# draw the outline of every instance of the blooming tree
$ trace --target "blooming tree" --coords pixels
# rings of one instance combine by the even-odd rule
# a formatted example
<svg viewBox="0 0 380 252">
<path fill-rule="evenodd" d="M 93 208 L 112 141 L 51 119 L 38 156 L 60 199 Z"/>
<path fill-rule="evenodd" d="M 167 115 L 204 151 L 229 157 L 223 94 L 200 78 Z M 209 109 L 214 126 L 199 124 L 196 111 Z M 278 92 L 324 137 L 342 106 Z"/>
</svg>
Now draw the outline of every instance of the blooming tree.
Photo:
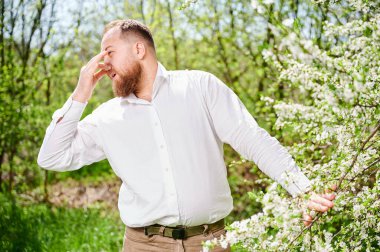
<svg viewBox="0 0 380 252">
<path fill-rule="evenodd" d="M 207 241 L 204 245 L 204 251 L 218 244 L 225 248 L 229 244 L 241 251 L 372 251 L 380 249 L 380 187 L 379 183 L 380 177 L 379 165 L 380 161 L 380 33 L 380 10 L 378 1 L 350 0 L 347 2 L 357 15 L 346 23 L 341 25 L 327 22 L 323 24 L 323 35 L 330 44 L 323 48 L 293 32 L 284 33 L 284 27 L 292 26 L 293 20 L 285 20 L 281 29 L 271 25 L 272 32 L 281 38 L 281 44 L 273 49 L 264 51 L 263 58 L 280 71 L 279 80 L 287 84 L 296 94 L 293 98 L 276 102 L 272 97 L 263 97 L 264 101 L 275 109 L 277 116 L 275 128 L 279 130 L 286 129 L 286 134 L 293 139 L 293 144 L 289 149 L 304 173 L 312 180 L 314 192 L 321 192 L 333 184 L 337 185 L 335 205 L 329 212 L 315 214 L 311 226 L 305 227 L 302 220 L 302 211 L 306 208 L 307 194 L 294 198 L 286 197 L 285 191 L 275 181 L 268 189 L 266 194 L 254 196 L 263 206 L 262 212 L 241 221 L 237 221 L 228 226 L 226 235 L 220 238 Z M 252 6 L 262 12 L 267 1 L 254 0 Z M 316 4 L 333 4 L 339 1 L 331 1 L 315 0 Z"/>
</svg>

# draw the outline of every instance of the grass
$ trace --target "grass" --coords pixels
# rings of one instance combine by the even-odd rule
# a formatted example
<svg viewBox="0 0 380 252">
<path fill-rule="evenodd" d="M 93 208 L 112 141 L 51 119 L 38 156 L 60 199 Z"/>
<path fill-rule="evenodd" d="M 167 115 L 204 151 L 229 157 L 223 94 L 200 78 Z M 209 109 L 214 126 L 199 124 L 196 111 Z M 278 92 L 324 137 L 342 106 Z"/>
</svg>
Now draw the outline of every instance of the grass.
<svg viewBox="0 0 380 252">
<path fill-rule="evenodd" d="M 46 204 L 36 204 L 25 206 L 21 206 L 14 197 L 2 194 L 0 194 L 0 251 L 106 251 L 120 251 L 122 246 L 124 230 L 124 226 L 119 217 L 118 213 L 105 213 L 98 209 L 81 209 L 59 208 Z"/>
</svg>

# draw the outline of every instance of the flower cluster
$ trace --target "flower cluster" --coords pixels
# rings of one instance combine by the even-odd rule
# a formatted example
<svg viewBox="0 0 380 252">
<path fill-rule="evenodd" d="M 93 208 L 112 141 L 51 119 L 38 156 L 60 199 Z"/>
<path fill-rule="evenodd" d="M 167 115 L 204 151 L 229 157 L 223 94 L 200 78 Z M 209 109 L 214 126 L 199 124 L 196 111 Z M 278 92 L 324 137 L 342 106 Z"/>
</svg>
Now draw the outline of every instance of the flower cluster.
<svg viewBox="0 0 380 252">
<path fill-rule="evenodd" d="M 283 189 L 275 181 L 268 189 L 265 195 L 258 199 L 263 206 L 262 212 L 254 215 L 247 219 L 235 222 L 228 226 L 226 235 L 205 243 L 205 250 L 217 244 L 225 247 L 229 244 L 246 251 L 337 251 L 374 251 L 380 248 L 380 217 L 379 213 L 380 201 L 380 170 L 380 53 L 380 13 L 373 11 L 375 1 L 351 0 L 347 3 L 353 8 L 366 14 L 366 18 L 357 17 L 343 25 L 324 23 L 324 36 L 333 46 L 321 48 L 311 41 L 300 37 L 295 33 L 282 34 L 282 30 L 270 26 L 276 36 L 281 36 L 282 43 L 276 49 L 263 51 L 263 59 L 280 71 L 280 80 L 286 83 L 291 90 L 297 94 L 294 99 L 276 101 L 270 97 L 263 97 L 262 100 L 273 106 L 277 114 L 276 129 L 280 130 L 286 127 L 288 136 L 295 140 L 289 151 L 295 157 L 302 170 L 313 182 L 313 191 L 322 192 L 332 184 L 338 185 L 337 195 L 334 208 L 329 212 L 320 215 L 309 229 L 303 226 L 301 210 L 305 208 L 306 194 L 294 199 L 286 197 Z M 273 3 L 270 1 L 252 1 L 252 6 L 260 12 L 264 11 L 264 6 Z M 284 25 L 290 26 L 293 21 L 287 20 Z M 322 0 L 314 2 L 328 2 Z M 332 4 L 337 1 L 328 1 Z"/>
</svg>

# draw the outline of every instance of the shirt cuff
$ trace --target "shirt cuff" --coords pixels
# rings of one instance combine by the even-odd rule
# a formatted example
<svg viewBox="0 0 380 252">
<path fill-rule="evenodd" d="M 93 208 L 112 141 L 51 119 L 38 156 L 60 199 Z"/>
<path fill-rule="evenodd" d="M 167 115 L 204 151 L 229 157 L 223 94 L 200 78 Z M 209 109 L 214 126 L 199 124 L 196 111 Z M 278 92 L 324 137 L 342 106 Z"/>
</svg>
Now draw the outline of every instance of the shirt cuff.
<svg viewBox="0 0 380 252">
<path fill-rule="evenodd" d="M 57 110 L 53 113 L 52 119 L 56 122 L 62 117 L 66 120 L 74 120 L 79 121 L 87 104 L 88 104 L 88 101 L 84 102 L 85 103 L 77 101 L 72 99 L 73 94 L 72 93 L 63 106 L 63 107 Z"/>
<path fill-rule="evenodd" d="M 311 189 L 312 184 L 310 180 L 300 171 L 296 171 L 288 172 L 289 171 L 285 172 L 281 178 L 278 182 L 281 186 L 287 190 L 292 196 L 294 198 L 301 194 L 306 192 Z"/>
</svg>

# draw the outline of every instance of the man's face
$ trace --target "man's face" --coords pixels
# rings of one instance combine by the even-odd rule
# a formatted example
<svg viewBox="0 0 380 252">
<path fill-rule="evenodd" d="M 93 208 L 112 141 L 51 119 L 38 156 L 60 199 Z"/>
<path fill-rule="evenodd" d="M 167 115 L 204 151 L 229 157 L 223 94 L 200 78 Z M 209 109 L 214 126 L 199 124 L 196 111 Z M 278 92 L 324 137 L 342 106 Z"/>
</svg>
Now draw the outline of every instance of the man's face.
<svg viewBox="0 0 380 252">
<path fill-rule="evenodd" d="M 105 50 L 108 52 L 104 58 L 104 64 L 111 67 L 107 74 L 112 81 L 112 87 L 115 96 L 127 97 L 130 93 L 136 92 L 141 78 L 142 72 L 142 68 L 140 63 L 136 57 L 134 53 L 132 40 L 120 37 L 121 31 L 117 28 L 113 28 L 104 34 L 101 44 L 102 51 Z"/>
</svg>

